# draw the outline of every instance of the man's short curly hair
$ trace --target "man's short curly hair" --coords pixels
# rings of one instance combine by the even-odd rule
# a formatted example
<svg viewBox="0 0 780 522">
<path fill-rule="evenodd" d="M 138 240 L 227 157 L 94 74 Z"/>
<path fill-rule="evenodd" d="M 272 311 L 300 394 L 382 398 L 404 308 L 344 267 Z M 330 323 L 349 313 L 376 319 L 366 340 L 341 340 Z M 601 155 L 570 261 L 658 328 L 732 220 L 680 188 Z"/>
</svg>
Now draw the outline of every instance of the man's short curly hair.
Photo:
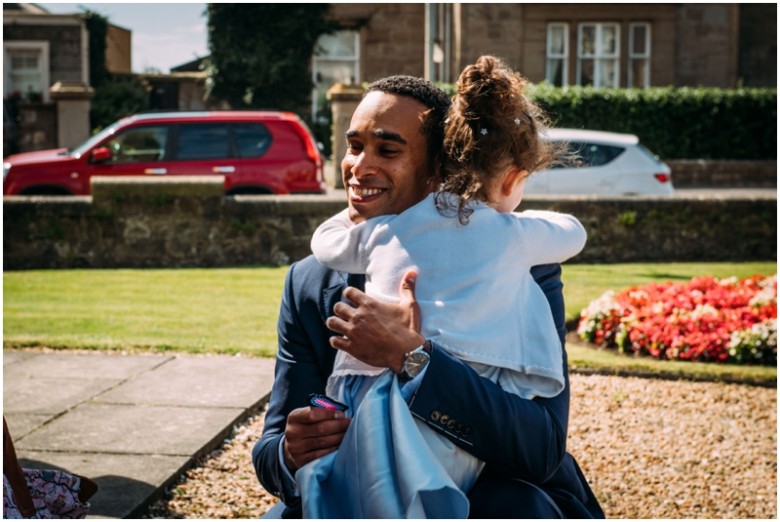
<svg viewBox="0 0 780 522">
<path fill-rule="evenodd" d="M 421 130 L 427 142 L 427 156 L 430 176 L 441 175 L 443 159 L 444 122 L 451 104 L 451 100 L 444 91 L 428 81 L 417 77 L 401 75 L 396 75 L 377 80 L 368 86 L 366 94 L 375 91 L 409 97 L 429 108 Z"/>
</svg>

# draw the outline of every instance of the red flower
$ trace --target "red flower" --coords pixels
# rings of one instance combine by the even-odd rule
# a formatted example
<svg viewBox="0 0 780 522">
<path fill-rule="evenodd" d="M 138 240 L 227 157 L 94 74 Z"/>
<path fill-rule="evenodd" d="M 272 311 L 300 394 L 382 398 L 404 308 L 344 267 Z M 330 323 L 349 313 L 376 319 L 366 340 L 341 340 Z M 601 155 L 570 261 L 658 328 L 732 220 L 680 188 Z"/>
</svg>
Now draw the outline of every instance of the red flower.
<svg viewBox="0 0 780 522">
<path fill-rule="evenodd" d="M 776 352 L 777 284 L 776 277 L 753 276 L 739 280 L 732 278 L 721 280 L 708 276 L 694 278 L 688 283 L 654 283 L 640 287 L 634 287 L 615 293 L 609 292 L 589 305 L 581 314 L 578 331 L 583 338 L 600 346 L 650 355 L 658 358 L 697 361 L 736 362 L 746 361 L 776 364 Z M 754 325 L 767 325 L 759 329 Z"/>
</svg>

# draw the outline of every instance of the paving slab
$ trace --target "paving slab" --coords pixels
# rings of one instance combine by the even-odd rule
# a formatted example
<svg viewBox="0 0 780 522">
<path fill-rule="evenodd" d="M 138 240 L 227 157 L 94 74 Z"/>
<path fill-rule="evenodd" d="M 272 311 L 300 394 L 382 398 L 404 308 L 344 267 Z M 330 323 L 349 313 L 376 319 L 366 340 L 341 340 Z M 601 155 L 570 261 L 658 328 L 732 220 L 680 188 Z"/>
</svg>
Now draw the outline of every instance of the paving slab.
<svg viewBox="0 0 780 522">
<path fill-rule="evenodd" d="M 186 357 L 173 359 L 99 396 L 101 402 L 122 404 L 173 405 L 186 406 L 231 407 L 244 406 L 260 400 L 270 389 L 270 383 L 263 376 L 268 374 L 273 375 L 274 361 L 269 359 L 244 359 L 245 363 L 237 364 L 234 358 L 200 357 Z"/>
<path fill-rule="evenodd" d="M 143 515 L 147 507 L 146 501 L 157 492 L 161 485 L 167 486 L 178 478 L 192 463 L 191 457 L 181 456 L 148 455 L 143 458 L 133 455 L 58 453 L 31 451 L 25 451 L 25 457 L 20 459 L 23 466 L 41 469 L 65 469 L 93 479 L 99 484 L 99 491 L 90 501 L 89 518 L 131 518 Z M 105 474 L 112 472 L 106 470 L 121 470 L 121 474 Z"/>
<path fill-rule="evenodd" d="M 121 383 L 119 379 L 80 379 L 49 377 L 41 376 L 33 378 L 29 376 L 9 376 L 7 371 L 4 371 L 3 398 L 3 412 L 48 414 L 52 416 L 59 415 L 80 404 Z"/>
<path fill-rule="evenodd" d="M 4 358 L 9 354 L 20 354 L 12 366 L 4 367 L 4 377 L 25 376 L 67 378 L 78 380 L 91 379 L 126 379 L 143 372 L 150 370 L 175 358 L 169 355 L 148 354 L 138 355 L 115 353 L 81 353 L 73 354 L 62 351 L 54 352 L 15 352 L 4 351 Z M 24 357 L 25 354 L 34 354 L 30 357 Z"/>
<path fill-rule="evenodd" d="M 89 518 L 120 518 L 141 516 L 196 459 L 219 446 L 231 432 L 234 425 L 259 410 L 269 397 L 273 380 L 274 360 L 248 357 L 141 354 L 124 355 L 104 352 L 74 354 L 62 351 L 3 350 L 3 408 L 20 460 L 27 467 L 66 469 L 95 479 L 100 489 L 92 500 Z"/>
<path fill-rule="evenodd" d="M 3 414 L 8 424 L 10 433 L 12 433 L 12 438 L 17 439 L 24 436 L 43 425 L 51 419 L 51 415 L 47 414 L 24 413 L 26 412 L 18 413 L 10 412 L 4 408 Z"/>
<path fill-rule="evenodd" d="M 12 364 L 31 358 L 38 356 L 39 354 L 34 352 L 20 351 L 4 351 L 3 358 L 3 366 Z"/>
<path fill-rule="evenodd" d="M 242 412 L 240 408 L 191 408 L 183 407 L 101 404 L 85 404 L 77 407 L 21 439 L 15 446 L 21 450 L 48 450 L 66 452 L 85 452 L 133 454 L 192 455 L 202 448 L 204 434 L 210 434 L 209 439 L 239 418 Z"/>
</svg>

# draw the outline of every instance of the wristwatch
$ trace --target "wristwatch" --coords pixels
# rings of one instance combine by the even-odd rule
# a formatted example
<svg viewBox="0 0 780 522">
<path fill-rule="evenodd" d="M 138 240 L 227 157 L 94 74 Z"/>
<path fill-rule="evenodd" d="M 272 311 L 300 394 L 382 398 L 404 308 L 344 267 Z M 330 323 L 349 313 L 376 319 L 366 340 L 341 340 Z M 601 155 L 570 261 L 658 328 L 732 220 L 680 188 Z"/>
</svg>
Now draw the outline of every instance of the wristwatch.
<svg viewBox="0 0 780 522">
<path fill-rule="evenodd" d="M 404 355 L 402 370 L 400 374 L 400 379 L 403 381 L 407 381 L 412 379 L 419 375 L 429 362 L 430 358 L 431 344 L 427 339 L 424 344 Z"/>
</svg>

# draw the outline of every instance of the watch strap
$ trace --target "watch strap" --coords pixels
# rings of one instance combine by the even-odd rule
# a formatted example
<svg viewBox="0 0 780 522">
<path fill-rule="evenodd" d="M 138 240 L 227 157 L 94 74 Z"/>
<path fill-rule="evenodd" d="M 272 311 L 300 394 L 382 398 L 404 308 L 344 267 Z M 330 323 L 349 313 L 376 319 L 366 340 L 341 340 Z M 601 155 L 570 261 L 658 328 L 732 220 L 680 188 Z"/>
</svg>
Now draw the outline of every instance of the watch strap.
<svg viewBox="0 0 780 522">
<path fill-rule="evenodd" d="M 422 352 L 426 354 L 427 358 L 425 366 L 429 363 L 432 350 L 432 346 L 430 341 L 426 340 L 423 344 L 408 352 L 404 355 L 402 368 L 399 377 L 403 383 L 404 382 L 408 381 L 419 375 L 419 372 L 413 376 L 408 373 L 407 368 L 407 361 L 412 354 Z"/>
</svg>

